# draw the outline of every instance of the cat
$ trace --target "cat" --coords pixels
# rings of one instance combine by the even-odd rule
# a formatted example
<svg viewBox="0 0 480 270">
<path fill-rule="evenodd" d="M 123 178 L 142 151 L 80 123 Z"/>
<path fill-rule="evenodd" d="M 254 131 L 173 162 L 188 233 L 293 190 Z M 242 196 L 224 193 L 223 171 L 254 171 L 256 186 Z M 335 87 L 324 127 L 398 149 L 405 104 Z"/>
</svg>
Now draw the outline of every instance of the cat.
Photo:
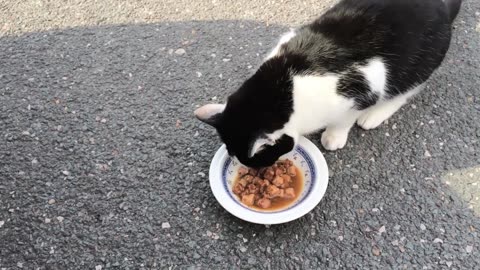
<svg viewBox="0 0 480 270">
<path fill-rule="evenodd" d="M 413 96 L 423 89 L 427 80 L 440 65 L 450 45 L 452 24 L 460 9 L 462 0 L 342 0 L 310 24 L 295 29 L 284 35 L 256 72 L 241 85 L 238 90 L 228 97 L 226 104 L 207 104 L 193 112 L 198 119 L 216 128 L 230 155 L 235 157 L 244 165 L 255 168 L 270 166 L 281 156 L 293 149 L 300 136 L 325 129 L 321 136 L 321 143 L 326 150 L 337 150 L 345 146 L 350 128 L 356 123 L 365 130 L 376 128 L 393 114 Z"/>
</svg>

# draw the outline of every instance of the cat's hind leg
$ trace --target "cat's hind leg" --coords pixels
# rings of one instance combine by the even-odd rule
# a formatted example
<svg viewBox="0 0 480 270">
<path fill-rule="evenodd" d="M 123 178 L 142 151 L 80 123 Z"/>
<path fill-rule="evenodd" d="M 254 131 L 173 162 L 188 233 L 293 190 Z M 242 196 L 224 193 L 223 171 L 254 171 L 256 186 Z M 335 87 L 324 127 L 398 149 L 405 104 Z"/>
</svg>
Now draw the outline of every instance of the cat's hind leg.
<svg viewBox="0 0 480 270">
<path fill-rule="evenodd" d="M 366 130 L 373 129 L 377 127 L 382 123 L 389 118 L 407 102 L 409 98 L 421 91 L 423 88 L 423 84 L 418 86 L 406 93 L 401 95 L 385 101 L 381 101 L 375 105 L 363 111 L 356 123 L 361 127 Z"/>
<path fill-rule="evenodd" d="M 405 104 L 406 100 L 400 99 L 396 99 L 394 100 L 388 101 L 377 104 L 365 110 L 362 115 L 358 118 L 357 123 L 360 127 L 366 130 L 373 129 L 377 127 L 386 120 L 390 117 L 399 109 Z"/>
</svg>

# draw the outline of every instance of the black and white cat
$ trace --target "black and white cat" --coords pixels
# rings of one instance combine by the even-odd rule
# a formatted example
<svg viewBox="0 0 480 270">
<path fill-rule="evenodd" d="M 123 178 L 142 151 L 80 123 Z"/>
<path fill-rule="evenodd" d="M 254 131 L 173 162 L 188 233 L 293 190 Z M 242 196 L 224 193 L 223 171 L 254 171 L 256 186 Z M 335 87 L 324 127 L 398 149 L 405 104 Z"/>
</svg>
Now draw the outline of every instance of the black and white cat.
<svg viewBox="0 0 480 270">
<path fill-rule="evenodd" d="M 248 79 L 228 99 L 226 104 L 211 104 L 198 108 L 195 112 L 196 117 L 216 128 L 230 155 L 237 157 L 240 162 L 251 167 L 271 166 L 280 156 L 292 150 L 300 136 L 326 128 L 320 140 L 326 150 L 336 150 L 345 146 L 350 128 L 356 123 L 364 129 L 376 128 L 393 114 L 413 96 L 422 90 L 426 81 L 441 63 L 449 47 L 451 36 L 451 26 L 460 8 L 461 0 L 343 0 L 312 23 L 285 34 L 254 75 Z"/>
</svg>

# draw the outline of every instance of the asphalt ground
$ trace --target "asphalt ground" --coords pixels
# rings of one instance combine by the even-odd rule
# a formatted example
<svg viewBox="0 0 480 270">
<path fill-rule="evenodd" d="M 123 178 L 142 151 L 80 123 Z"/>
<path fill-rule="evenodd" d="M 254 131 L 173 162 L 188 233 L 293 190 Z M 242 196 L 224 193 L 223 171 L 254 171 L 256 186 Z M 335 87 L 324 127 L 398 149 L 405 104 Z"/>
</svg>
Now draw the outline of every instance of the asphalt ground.
<svg viewBox="0 0 480 270">
<path fill-rule="evenodd" d="M 330 183 L 324 199 L 311 213 L 291 223 L 269 227 L 247 223 L 230 215 L 215 201 L 208 184 L 208 169 L 211 158 L 221 144 L 213 129 L 194 119 L 192 111 L 206 102 L 221 102 L 253 72 L 282 32 L 311 18 L 331 3 L 308 1 L 296 4 L 289 1 L 263 2 L 242 0 L 230 5 L 225 1 L 200 2 L 172 1 L 131 1 L 127 3 L 86 1 L 50 1 L 0 2 L 1 33 L 0 44 L 0 269 L 358 269 L 479 269 L 480 193 L 480 1 L 466 1 L 456 22 L 450 51 L 442 66 L 431 79 L 426 90 L 378 129 L 370 131 L 353 128 L 347 147 L 337 152 L 324 152 L 330 168 Z M 320 146 L 320 133 L 309 138 Z"/>
</svg>

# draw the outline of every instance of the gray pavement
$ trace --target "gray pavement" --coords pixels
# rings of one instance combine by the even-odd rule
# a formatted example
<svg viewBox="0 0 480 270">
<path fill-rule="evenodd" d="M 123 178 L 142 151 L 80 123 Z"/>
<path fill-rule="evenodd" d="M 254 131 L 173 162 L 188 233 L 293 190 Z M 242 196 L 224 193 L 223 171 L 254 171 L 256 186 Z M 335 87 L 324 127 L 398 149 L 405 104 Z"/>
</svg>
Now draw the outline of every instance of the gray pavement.
<svg viewBox="0 0 480 270">
<path fill-rule="evenodd" d="M 223 101 L 255 68 L 280 34 L 290 26 L 310 18 L 314 9 L 289 11 L 292 3 L 266 3 L 261 13 L 251 1 L 244 1 L 246 19 L 234 12 L 242 9 L 241 0 L 232 11 L 223 6 L 224 13 L 212 13 L 207 4 L 182 3 L 194 10 L 193 15 L 174 13 L 176 3 L 152 9 L 157 17 L 137 23 L 129 16 L 116 20 L 109 18 L 107 23 L 77 23 L 73 20 L 49 21 L 49 15 L 62 13 L 59 5 L 34 20 L 20 11 L 29 10 L 4 1 L 0 9 L 12 18 L 8 26 L 4 22 L 0 42 L 0 269 L 363 269 L 478 269 L 480 264 L 479 247 L 480 213 L 479 209 L 480 161 L 480 1 L 466 1 L 458 18 L 450 52 L 444 64 L 431 80 L 425 92 L 378 129 L 368 132 L 355 127 L 345 150 L 324 153 L 332 173 L 326 197 L 311 213 L 294 222 L 271 227 L 249 224 L 230 215 L 215 201 L 208 184 L 208 165 L 220 143 L 214 131 L 192 118 L 192 111 L 200 104 Z M 102 10 L 92 1 L 81 1 L 92 9 L 91 18 L 101 18 Z M 309 137 L 320 146 L 319 133 Z M 275 17 L 274 23 L 266 23 L 263 16 Z M 160 13 L 163 7 L 169 10 L 163 18 Z M 150 2 L 139 4 L 147 10 Z M 196 20 L 211 15 L 211 20 Z"/>
</svg>

